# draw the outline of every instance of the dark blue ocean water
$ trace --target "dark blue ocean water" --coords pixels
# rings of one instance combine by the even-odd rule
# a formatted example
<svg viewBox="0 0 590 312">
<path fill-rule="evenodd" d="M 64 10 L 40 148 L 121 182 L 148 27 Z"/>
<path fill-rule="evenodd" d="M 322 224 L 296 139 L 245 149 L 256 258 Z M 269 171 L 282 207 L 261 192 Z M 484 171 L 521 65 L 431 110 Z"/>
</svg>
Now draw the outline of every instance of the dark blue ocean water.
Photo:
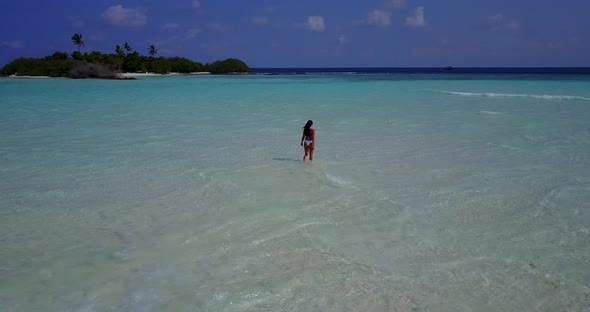
<svg viewBox="0 0 590 312">
<path fill-rule="evenodd" d="M 256 74 L 291 74 L 295 75 L 302 74 L 398 74 L 445 74 L 444 79 L 455 76 L 454 78 L 461 78 L 462 74 L 487 74 L 487 78 L 500 79 L 504 77 L 497 74 L 538 75 L 544 75 L 536 77 L 540 78 L 547 79 L 547 75 L 590 75 L 590 67 L 487 67 L 342 67 L 340 68 L 252 68 L 252 72 Z"/>
</svg>

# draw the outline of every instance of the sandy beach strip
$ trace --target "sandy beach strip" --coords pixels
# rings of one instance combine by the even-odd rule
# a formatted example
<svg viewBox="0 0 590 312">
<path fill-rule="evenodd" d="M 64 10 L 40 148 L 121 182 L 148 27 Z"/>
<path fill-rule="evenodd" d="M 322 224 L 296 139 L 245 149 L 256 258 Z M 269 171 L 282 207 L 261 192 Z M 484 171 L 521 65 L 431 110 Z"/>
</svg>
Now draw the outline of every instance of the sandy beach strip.
<svg viewBox="0 0 590 312">
<path fill-rule="evenodd" d="M 23 76 L 11 75 L 7 77 L 10 78 L 18 78 L 35 79 L 46 79 L 59 78 L 63 78 L 61 77 L 40 76 Z"/>
<path fill-rule="evenodd" d="M 132 77 L 130 78 L 143 77 L 151 77 L 164 76 L 185 75 L 207 75 L 211 73 L 209 72 L 193 72 L 186 74 L 181 73 L 177 73 L 173 72 L 175 73 L 160 74 L 156 73 L 118 73 L 119 77 L 123 78 L 127 78 Z"/>
<path fill-rule="evenodd" d="M 208 72 L 192 72 L 190 73 L 169 73 L 165 74 L 149 73 L 117 73 L 117 78 L 126 78 L 147 77 L 173 76 L 178 75 L 208 75 L 212 73 Z M 61 77 L 39 76 L 32 76 L 24 75 L 26 76 L 15 75 L 11 75 L 6 78 L 12 78 L 35 79 L 54 79 L 59 78 L 61 79 L 69 77 Z"/>
</svg>

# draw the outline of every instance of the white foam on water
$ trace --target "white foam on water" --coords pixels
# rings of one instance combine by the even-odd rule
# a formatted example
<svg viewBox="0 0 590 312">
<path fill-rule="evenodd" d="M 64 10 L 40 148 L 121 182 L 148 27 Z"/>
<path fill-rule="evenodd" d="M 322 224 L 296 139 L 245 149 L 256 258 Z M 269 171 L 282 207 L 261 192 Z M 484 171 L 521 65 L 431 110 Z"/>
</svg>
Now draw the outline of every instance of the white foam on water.
<svg viewBox="0 0 590 312">
<path fill-rule="evenodd" d="M 325 176 L 328 181 L 336 185 L 341 186 L 345 186 L 350 185 L 353 183 L 350 181 L 348 181 L 340 177 L 328 174 L 325 175 Z"/>
<path fill-rule="evenodd" d="M 566 95 L 551 95 L 525 94 L 500 93 L 486 92 L 470 92 L 448 91 L 436 91 L 447 94 L 463 96 L 476 97 L 515 97 L 532 98 L 550 100 L 581 100 L 590 101 L 589 97 L 576 96 Z"/>
<path fill-rule="evenodd" d="M 480 113 L 485 114 L 494 115 L 498 115 L 503 114 L 502 112 L 492 111 L 488 111 L 482 110 L 484 111 L 480 111 Z"/>
</svg>

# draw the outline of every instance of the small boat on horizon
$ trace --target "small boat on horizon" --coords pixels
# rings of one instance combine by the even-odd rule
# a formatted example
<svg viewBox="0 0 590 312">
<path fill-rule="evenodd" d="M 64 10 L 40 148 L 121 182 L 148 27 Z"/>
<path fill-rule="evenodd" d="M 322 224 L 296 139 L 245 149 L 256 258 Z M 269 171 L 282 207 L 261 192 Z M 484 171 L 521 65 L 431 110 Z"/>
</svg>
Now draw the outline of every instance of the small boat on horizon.
<svg viewBox="0 0 590 312">
<path fill-rule="evenodd" d="M 447 66 L 442 69 L 444 70 L 453 70 L 456 68 L 453 66 Z"/>
</svg>

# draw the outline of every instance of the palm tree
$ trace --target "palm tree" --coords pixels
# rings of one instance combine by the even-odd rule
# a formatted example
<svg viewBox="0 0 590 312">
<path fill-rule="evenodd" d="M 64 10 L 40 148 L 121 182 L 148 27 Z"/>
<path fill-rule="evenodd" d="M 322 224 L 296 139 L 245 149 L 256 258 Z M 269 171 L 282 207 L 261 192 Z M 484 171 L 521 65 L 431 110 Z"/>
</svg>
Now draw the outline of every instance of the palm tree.
<svg viewBox="0 0 590 312">
<path fill-rule="evenodd" d="M 150 45 L 149 50 L 148 48 L 148 53 L 153 57 L 154 55 L 158 53 L 157 50 L 154 45 Z"/>
<path fill-rule="evenodd" d="M 82 34 L 77 34 L 76 32 L 71 38 L 72 42 L 76 45 L 78 46 L 78 52 L 80 52 L 80 47 L 85 45 L 82 39 Z"/>
<path fill-rule="evenodd" d="M 123 48 L 123 49 L 127 51 L 127 54 L 131 52 L 132 52 L 132 48 L 130 46 L 127 42 L 125 42 Z"/>
<path fill-rule="evenodd" d="M 90 56 L 92 57 L 92 61 L 94 64 L 97 59 L 100 60 L 101 56 L 101 53 L 98 51 L 92 51 L 90 54 Z"/>
<path fill-rule="evenodd" d="M 116 45 L 115 48 L 115 52 L 116 56 L 120 59 L 118 60 L 119 66 L 119 72 L 121 69 L 121 65 L 122 61 L 121 59 L 125 56 L 124 53 L 123 49 L 118 45 Z"/>
</svg>

